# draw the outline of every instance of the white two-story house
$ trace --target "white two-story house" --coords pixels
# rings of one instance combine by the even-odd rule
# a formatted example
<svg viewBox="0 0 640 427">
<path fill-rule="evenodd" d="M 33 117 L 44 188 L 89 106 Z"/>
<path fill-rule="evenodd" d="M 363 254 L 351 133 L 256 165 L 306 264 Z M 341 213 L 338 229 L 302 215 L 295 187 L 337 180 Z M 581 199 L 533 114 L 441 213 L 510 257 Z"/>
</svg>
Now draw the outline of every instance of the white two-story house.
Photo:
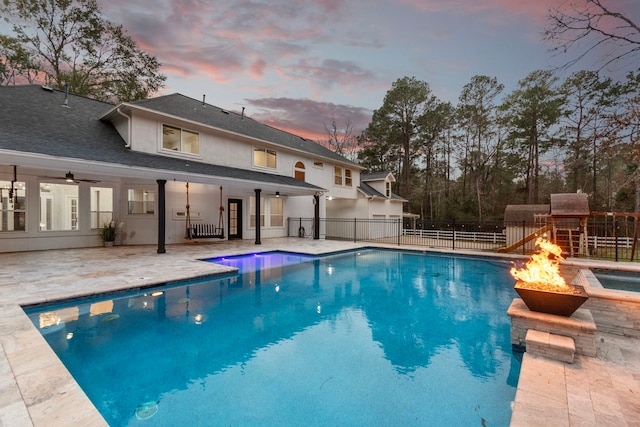
<svg viewBox="0 0 640 427">
<path fill-rule="evenodd" d="M 106 223 L 116 221 L 118 234 L 116 244 L 157 244 L 158 253 L 165 252 L 165 244 L 185 243 L 194 238 L 250 239 L 259 244 L 262 238 L 291 236 L 290 218 L 312 218 L 312 226 L 293 228 L 300 237 L 324 238 L 324 218 L 401 218 L 403 200 L 391 192 L 392 174 L 362 176 L 363 168 L 312 141 L 257 122 L 251 118 L 178 94 L 114 105 L 35 85 L 0 87 L 0 252 L 98 246 L 102 244 L 97 231 Z"/>
</svg>

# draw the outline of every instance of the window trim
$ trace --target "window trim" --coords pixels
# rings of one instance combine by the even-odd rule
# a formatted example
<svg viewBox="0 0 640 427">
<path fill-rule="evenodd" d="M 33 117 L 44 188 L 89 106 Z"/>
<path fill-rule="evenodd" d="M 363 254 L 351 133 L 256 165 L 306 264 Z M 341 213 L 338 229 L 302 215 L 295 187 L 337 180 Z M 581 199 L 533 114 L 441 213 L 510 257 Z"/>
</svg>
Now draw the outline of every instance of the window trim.
<svg viewBox="0 0 640 427">
<path fill-rule="evenodd" d="M 125 188 L 126 200 L 126 211 L 128 216 L 141 217 L 145 216 L 149 217 L 153 217 L 157 215 L 158 211 L 157 189 L 151 187 L 153 186 L 128 186 Z M 129 194 L 131 190 L 148 191 L 154 194 L 153 203 L 153 212 L 149 214 L 148 210 L 145 212 L 131 212 L 130 207 L 130 203 L 132 202 L 129 198 Z M 137 202 L 146 203 L 150 203 L 152 201 L 143 201 L 145 200 Z M 136 202 L 134 199 L 133 202 Z"/>
<path fill-rule="evenodd" d="M 91 230 L 100 229 L 105 224 L 107 224 L 114 220 L 115 200 L 115 191 L 113 187 L 109 186 L 90 185 L 90 191 L 89 214 L 90 215 L 89 226 Z M 101 200 L 97 200 L 97 210 L 93 210 L 95 199 L 94 200 L 95 191 L 97 191 L 98 197 L 102 190 L 110 190 L 111 194 L 111 210 L 103 210 L 101 206 L 99 206 Z M 109 221 L 100 221 L 100 217 L 109 217 Z M 94 218 L 95 220 L 95 228 L 94 225 Z"/>
<path fill-rule="evenodd" d="M 334 166 L 333 185 L 348 188 L 353 188 L 353 169 L 344 168 L 339 166 Z M 341 180 L 338 184 L 338 177 Z"/>
<path fill-rule="evenodd" d="M 284 202 L 282 198 L 272 197 L 269 203 L 269 228 L 285 228 L 284 215 Z M 281 213 L 274 213 L 272 208 L 274 202 L 280 202 Z M 273 217 L 279 217 L 282 225 L 273 225 Z"/>
<path fill-rule="evenodd" d="M 333 181 L 333 185 L 338 186 L 343 186 L 344 179 L 343 168 L 342 168 L 338 166 L 334 166 Z M 339 178 L 340 182 L 336 182 Z"/>
<path fill-rule="evenodd" d="M 159 151 L 163 153 L 169 153 L 173 156 L 183 156 L 193 158 L 202 158 L 201 151 L 201 145 L 202 140 L 200 132 L 184 127 L 166 123 L 162 122 L 160 125 Z M 165 126 L 171 128 L 176 129 L 180 131 L 180 150 L 175 150 L 165 147 L 164 142 L 164 130 Z M 196 153 L 185 151 L 183 149 L 183 131 L 188 132 L 194 134 L 198 136 L 198 152 Z"/>
<path fill-rule="evenodd" d="M 248 223 L 248 229 L 255 229 L 256 227 L 257 221 L 255 217 L 255 202 L 256 196 L 249 196 Z M 259 213 L 260 227 L 262 228 L 266 226 L 265 200 L 265 196 L 260 196 L 259 200 L 260 206 L 260 215 Z M 254 221 L 252 225 L 252 217 Z"/>
<path fill-rule="evenodd" d="M 306 167 L 303 161 L 297 161 L 294 166 L 294 178 L 303 182 L 306 182 Z M 300 174 L 302 179 L 298 179 Z"/>
<path fill-rule="evenodd" d="M 2 206 L 0 210 L 0 234 L 16 232 L 27 232 L 27 213 L 28 187 L 26 181 L 13 181 L 14 187 L 11 200 L 9 197 L 9 190 L 11 181 L 5 180 L 0 180 L 0 187 L 2 187 L 0 193 L 0 205 Z M 2 226 L 4 224 L 8 225 L 6 229 Z M 14 201 L 18 199 L 17 205 Z M 17 223 L 19 228 L 15 228 Z M 2 217 L 6 214 L 6 218 Z M 7 228 L 11 225 L 11 229 Z"/>
<path fill-rule="evenodd" d="M 38 232 L 76 232 L 80 230 L 79 206 L 81 194 L 79 183 L 56 183 L 48 180 L 38 181 L 39 217 Z M 64 191 L 55 191 L 57 188 L 63 188 L 72 189 L 72 192 Z M 51 186 L 49 190 L 44 191 L 44 186 Z"/>
<path fill-rule="evenodd" d="M 251 154 L 252 154 L 252 166 L 255 168 L 264 169 L 272 171 L 277 170 L 278 162 L 277 155 L 277 151 L 263 147 L 253 146 Z M 256 164 L 256 151 L 262 151 L 264 154 L 265 165 Z M 274 166 L 269 166 L 269 158 L 268 156 L 270 153 L 273 154 Z"/>
</svg>

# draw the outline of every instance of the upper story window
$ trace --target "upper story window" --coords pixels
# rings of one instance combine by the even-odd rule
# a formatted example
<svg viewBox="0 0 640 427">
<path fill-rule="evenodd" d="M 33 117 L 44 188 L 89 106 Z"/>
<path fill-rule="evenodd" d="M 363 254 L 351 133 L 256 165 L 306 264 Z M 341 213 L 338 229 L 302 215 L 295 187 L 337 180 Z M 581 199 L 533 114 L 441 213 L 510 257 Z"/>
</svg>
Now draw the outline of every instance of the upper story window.
<svg viewBox="0 0 640 427">
<path fill-rule="evenodd" d="M 162 131 L 162 148 L 183 153 L 195 154 L 199 154 L 199 134 L 195 132 L 164 124 Z"/>
<path fill-rule="evenodd" d="M 391 195 L 391 182 L 387 182 L 389 181 L 385 182 L 385 194 L 388 199 Z"/>
<path fill-rule="evenodd" d="M 342 168 L 338 167 L 334 167 L 334 184 L 337 185 L 342 185 L 343 173 L 343 172 Z"/>
<path fill-rule="evenodd" d="M 262 148 L 254 148 L 253 157 L 253 165 L 257 167 L 262 167 L 276 169 L 276 153 L 275 151 Z"/>
<path fill-rule="evenodd" d="M 294 177 L 296 180 L 305 181 L 305 166 L 302 162 L 298 162 L 295 164 L 294 173 Z"/>
<path fill-rule="evenodd" d="M 338 167 L 334 167 L 334 184 L 342 186 L 352 187 L 353 183 L 352 176 L 352 171 L 349 169 L 345 169 Z"/>
</svg>

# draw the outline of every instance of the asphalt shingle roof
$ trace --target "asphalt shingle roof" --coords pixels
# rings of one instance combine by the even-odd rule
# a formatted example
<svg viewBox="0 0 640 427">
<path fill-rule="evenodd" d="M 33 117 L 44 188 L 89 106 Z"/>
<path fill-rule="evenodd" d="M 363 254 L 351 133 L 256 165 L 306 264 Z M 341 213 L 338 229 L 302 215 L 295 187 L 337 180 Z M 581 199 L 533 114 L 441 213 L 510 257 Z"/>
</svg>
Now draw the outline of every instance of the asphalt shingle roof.
<svg viewBox="0 0 640 427">
<path fill-rule="evenodd" d="M 361 174 L 361 181 L 366 181 L 381 180 L 386 178 L 389 174 L 389 172 L 375 172 L 377 173 L 373 173 Z"/>
<path fill-rule="evenodd" d="M 380 192 L 375 189 L 365 182 L 362 182 L 359 188 L 366 196 L 384 198 L 386 198 L 386 196 Z M 393 193 L 391 193 L 391 197 L 389 197 L 393 200 L 404 201 L 405 199 L 398 195 Z"/>
<path fill-rule="evenodd" d="M 58 157 L 84 160 L 129 166 L 224 177 L 306 188 L 311 190 L 320 188 L 291 177 L 210 164 L 163 156 L 132 151 L 125 147 L 125 143 L 112 124 L 98 119 L 112 109 L 115 105 L 69 94 L 67 100 L 65 93 L 57 90 L 45 89 L 37 84 L 24 86 L 0 86 L 0 149 Z M 171 96 L 152 104 L 158 106 L 167 104 L 170 99 L 180 100 L 183 96 Z"/>
</svg>

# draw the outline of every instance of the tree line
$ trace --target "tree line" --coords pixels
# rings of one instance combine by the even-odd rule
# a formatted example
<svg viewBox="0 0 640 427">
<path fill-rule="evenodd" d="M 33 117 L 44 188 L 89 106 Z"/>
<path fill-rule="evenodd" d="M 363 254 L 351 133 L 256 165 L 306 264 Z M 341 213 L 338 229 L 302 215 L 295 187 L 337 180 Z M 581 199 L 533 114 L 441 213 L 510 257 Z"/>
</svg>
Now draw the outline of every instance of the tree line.
<svg viewBox="0 0 640 427">
<path fill-rule="evenodd" d="M 613 9 L 609 0 L 584 0 L 564 4 L 549 10 L 547 24 L 543 31 L 543 40 L 552 44 L 554 55 L 570 55 L 561 71 L 592 58 L 596 69 L 576 71 L 563 80 L 553 71 L 537 70 L 520 80 L 516 89 L 506 95 L 496 77 L 477 75 L 464 85 L 456 105 L 437 99 L 427 83 L 410 76 L 398 79 L 387 93 L 380 108 L 374 111 L 371 122 L 361 135 L 355 137 L 349 124 L 343 133 L 336 132 L 335 121 L 327 144 L 338 152 L 363 165 L 371 172 L 390 171 L 398 178 L 394 191 L 408 200 L 408 211 L 430 219 L 500 219 L 507 204 L 529 204 L 548 203 L 552 193 L 583 191 L 590 195 L 591 211 L 640 212 L 640 70 L 630 72 L 623 81 L 614 81 L 600 72 L 610 66 L 635 70 L 640 56 L 640 28 L 634 17 Z"/>
<path fill-rule="evenodd" d="M 640 134 L 640 73 L 632 72 L 621 83 L 602 76 L 598 71 L 576 71 L 562 81 L 551 71 L 536 70 L 520 81 L 516 89 L 506 95 L 497 78 L 481 75 L 475 76 L 463 87 L 456 105 L 438 99 L 432 92 L 428 83 L 412 77 L 403 77 L 393 83 L 380 108 L 374 111 L 371 122 L 363 133 L 354 139 L 357 143 L 357 161 L 371 172 L 390 171 L 396 176 L 395 192 L 408 200 L 409 211 L 430 219 L 472 219 L 485 220 L 501 218 L 507 204 L 533 204 L 548 203 L 552 193 L 583 191 L 590 194 L 590 209 L 597 211 L 636 211 L 640 184 L 638 169 L 638 146 Z"/>
</svg>

